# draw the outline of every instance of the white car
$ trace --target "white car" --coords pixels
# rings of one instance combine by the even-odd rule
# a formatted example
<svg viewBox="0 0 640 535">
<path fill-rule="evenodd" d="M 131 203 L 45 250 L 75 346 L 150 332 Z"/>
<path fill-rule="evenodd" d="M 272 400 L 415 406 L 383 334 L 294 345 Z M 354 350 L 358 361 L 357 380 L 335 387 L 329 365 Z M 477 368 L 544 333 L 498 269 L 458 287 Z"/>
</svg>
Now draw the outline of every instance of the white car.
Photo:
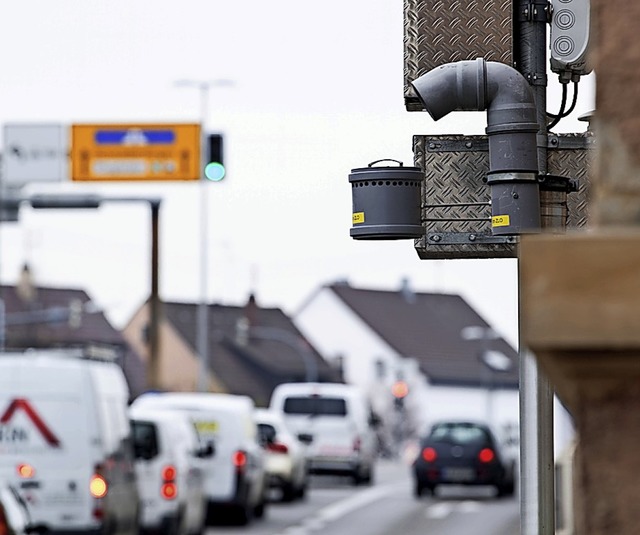
<svg viewBox="0 0 640 535">
<path fill-rule="evenodd" d="M 140 532 L 167 535 L 199 535 L 204 529 L 206 506 L 206 497 L 204 491 L 204 477 L 198 459 L 204 455 L 194 425 L 184 413 L 176 411 L 138 408 L 130 408 L 129 414 L 133 431 L 135 455 L 135 470 L 141 504 Z"/>
<path fill-rule="evenodd" d="M 336 383 L 284 383 L 276 386 L 272 394 L 269 408 L 281 415 L 287 426 L 298 438 L 306 443 L 306 456 L 310 474 L 349 475 L 355 485 L 372 483 L 377 456 L 377 440 L 371 408 L 365 396 L 359 388 L 352 385 Z"/>
<path fill-rule="evenodd" d="M 283 419 L 279 414 L 269 410 L 258 408 L 255 413 L 259 436 L 266 451 L 266 470 L 270 488 L 280 489 L 283 501 L 291 501 L 295 499 L 304 497 L 308 486 L 308 473 L 305 452 L 305 445 L 298 440 L 287 428 Z"/>
<path fill-rule="evenodd" d="M 267 498 L 267 487 L 264 466 L 265 452 L 259 444 L 254 414 L 255 404 L 248 396 L 225 394 L 182 392 L 167 392 L 163 393 L 145 393 L 135 399 L 131 407 L 162 408 L 182 411 L 192 419 L 202 443 L 212 445 L 214 453 L 205 463 L 204 475 L 207 506 L 206 525 L 213 525 L 230 514 L 240 524 L 248 524 L 254 518 L 259 518 L 264 515 Z"/>
</svg>

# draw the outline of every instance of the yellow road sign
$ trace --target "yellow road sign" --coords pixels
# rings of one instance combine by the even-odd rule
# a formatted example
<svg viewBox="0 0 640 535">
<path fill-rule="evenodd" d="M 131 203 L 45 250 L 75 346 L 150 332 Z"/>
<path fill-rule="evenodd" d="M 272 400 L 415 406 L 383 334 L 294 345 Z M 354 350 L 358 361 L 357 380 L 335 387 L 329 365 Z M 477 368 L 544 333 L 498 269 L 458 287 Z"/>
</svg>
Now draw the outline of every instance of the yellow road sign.
<svg viewBox="0 0 640 535">
<path fill-rule="evenodd" d="M 199 124 L 73 124 L 72 128 L 71 151 L 71 181 L 186 181 L 201 180 L 201 129 Z"/>
</svg>

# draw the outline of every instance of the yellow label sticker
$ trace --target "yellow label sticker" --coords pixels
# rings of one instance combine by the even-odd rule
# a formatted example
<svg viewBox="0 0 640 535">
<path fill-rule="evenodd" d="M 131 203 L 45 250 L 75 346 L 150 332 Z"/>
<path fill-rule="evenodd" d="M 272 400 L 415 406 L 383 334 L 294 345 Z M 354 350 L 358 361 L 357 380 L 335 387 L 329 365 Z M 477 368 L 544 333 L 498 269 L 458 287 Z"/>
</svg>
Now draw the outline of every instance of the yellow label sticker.
<svg viewBox="0 0 640 535">
<path fill-rule="evenodd" d="M 352 214 L 352 220 L 353 224 L 360 224 L 365 222 L 365 216 L 364 212 L 358 212 Z"/>
<path fill-rule="evenodd" d="M 210 433 L 214 433 L 218 431 L 218 423 L 214 421 L 196 421 L 195 426 L 198 432 L 205 434 Z"/>
<path fill-rule="evenodd" d="M 492 227 L 500 227 L 509 226 L 510 224 L 510 220 L 509 215 L 501 215 L 499 216 L 493 216 L 492 219 Z"/>
</svg>

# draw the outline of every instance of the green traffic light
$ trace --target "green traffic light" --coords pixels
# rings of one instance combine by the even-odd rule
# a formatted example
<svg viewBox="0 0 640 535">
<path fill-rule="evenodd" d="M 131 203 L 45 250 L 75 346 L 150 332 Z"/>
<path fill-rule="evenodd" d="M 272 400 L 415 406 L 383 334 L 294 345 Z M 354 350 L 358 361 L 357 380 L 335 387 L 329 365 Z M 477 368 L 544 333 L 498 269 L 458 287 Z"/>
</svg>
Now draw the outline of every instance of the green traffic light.
<svg viewBox="0 0 640 535">
<path fill-rule="evenodd" d="M 204 170 L 204 174 L 207 179 L 213 181 L 218 181 L 222 180 L 225 176 L 225 170 L 224 166 L 220 163 L 216 162 L 210 162 L 205 166 Z"/>
</svg>

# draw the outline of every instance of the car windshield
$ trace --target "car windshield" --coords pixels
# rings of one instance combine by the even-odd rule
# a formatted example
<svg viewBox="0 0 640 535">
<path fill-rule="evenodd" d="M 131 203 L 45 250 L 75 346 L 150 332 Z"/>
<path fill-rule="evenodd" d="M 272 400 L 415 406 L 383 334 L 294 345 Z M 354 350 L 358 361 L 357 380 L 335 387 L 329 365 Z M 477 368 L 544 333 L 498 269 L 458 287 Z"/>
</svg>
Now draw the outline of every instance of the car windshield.
<svg viewBox="0 0 640 535">
<path fill-rule="evenodd" d="M 460 444 L 467 444 L 485 442 L 489 442 L 490 438 L 488 432 L 481 427 L 473 424 L 441 424 L 435 426 L 429 436 L 429 440 L 439 442 L 448 442 Z"/>
<path fill-rule="evenodd" d="M 323 397 L 315 396 L 305 397 L 288 397 L 284 403 L 284 413 L 289 414 L 301 415 L 344 416 L 347 414 L 347 409 L 345 399 L 341 398 Z"/>
</svg>

